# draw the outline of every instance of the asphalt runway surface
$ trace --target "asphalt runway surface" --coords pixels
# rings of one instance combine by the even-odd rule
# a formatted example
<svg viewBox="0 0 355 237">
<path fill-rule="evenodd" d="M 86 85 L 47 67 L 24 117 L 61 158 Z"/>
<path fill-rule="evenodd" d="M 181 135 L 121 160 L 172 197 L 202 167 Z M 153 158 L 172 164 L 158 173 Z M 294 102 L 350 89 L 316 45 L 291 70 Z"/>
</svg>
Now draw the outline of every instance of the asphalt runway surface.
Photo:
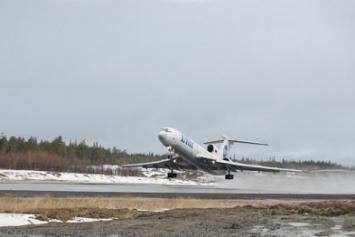
<svg viewBox="0 0 355 237">
<path fill-rule="evenodd" d="M 110 193 L 76 192 L 56 192 L 52 191 L 48 192 L 40 191 L 0 191 L 0 197 L 7 197 L 11 196 L 16 197 L 31 197 L 45 195 L 49 195 L 55 197 L 133 197 L 156 198 L 187 198 L 208 199 L 249 200 L 264 200 L 268 199 L 279 200 L 355 200 L 355 195 L 345 194 L 278 194 L 258 193 L 240 194 L 220 193 L 216 194 L 192 193 Z"/>
<path fill-rule="evenodd" d="M 307 174 L 278 174 L 262 173 L 258 174 L 252 173 L 238 173 L 233 180 L 224 180 L 224 177 L 215 178 L 214 182 L 194 185 L 160 184 L 129 184 L 125 183 L 113 184 L 80 183 L 58 182 L 52 182 L 48 181 L 44 182 L 24 181 L 20 182 L 12 181 L 4 181 L 0 182 L 0 196 L 21 196 L 25 197 L 43 195 L 48 195 L 60 197 L 67 196 L 74 196 L 119 197 L 123 196 L 138 197 L 163 198 L 175 198 L 179 197 L 184 198 L 229 199 L 273 199 L 332 200 L 337 199 L 354 200 L 355 196 L 355 187 L 354 183 L 355 177 L 355 172 L 336 172 L 332 171 Z"/>
<path fill-rule="evenodd" d="M 90 184 L 68 183 L 33 183 L 25 182 L 23 183 L 13 182 L 7 183 L 0 183 L 0 196 L 32 197 L 34 196 L 49 195 L 55 197 L 85 197 L 134 197 L 157 198 L 187 198 L 210 199 L 229 199 L 252 200 L 274 199 L 297 200 L 355 200 L 355 193 L 302 193 L 282 192 L 282 189 L 277 192 L 266 189 L 262 190 L 248 189 L 230 189 L 217 185 L 170 185 L 148 184 Z"/>
</svg>

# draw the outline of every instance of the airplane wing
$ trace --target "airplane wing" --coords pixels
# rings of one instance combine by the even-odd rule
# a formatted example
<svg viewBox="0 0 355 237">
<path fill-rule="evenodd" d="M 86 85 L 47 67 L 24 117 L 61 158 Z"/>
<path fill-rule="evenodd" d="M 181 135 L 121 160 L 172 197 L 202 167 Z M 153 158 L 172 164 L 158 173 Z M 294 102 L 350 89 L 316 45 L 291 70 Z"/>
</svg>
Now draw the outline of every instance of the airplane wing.
<svg viewBox="0 0 355 237">
<path fill-rule="evenodd" d="M 205 157 L 201 155 L 197 155 L 196 158 L 200 160 L 204 160 L 210 162 L 208 163 L 212 163 L 210 167 L 211 169 L 216 170 L 229 170 L 233 172 L 242 171 L 254 171 L 273 172 L 282 172 L 280 171 L 287 172 L 307 172 L 307 171 L 292 169 L 281 168 L 257 165 L 245 164 L 228 160 L 218 160 L 209 157 Z"/>
<path fill-rule="evenodd" d="M 170 163 L 170 159 L 163 159 L 165 160 L 161 160 L 152 162 L 143 163 L 127 164 L 122 165 L 122 167 L 135 167 L 152 168 L 168 168 Z"/>
<path fill-rule="evenodd" d="M 196 167 L 191 165 L 183 161 L 180 156 L 175 156 L 170 159 L 166 159 L 157 161 L 144 163 L 128 164 L 122 165 L 122 167 L 134 167 L 153 168 L 163 168 L 179 170 L 184 169 L 192 169 L 196 170 L 198 168 Z"/>
<path fill-rule="evenodd" d="M 223 167 L 227 170 L 230 170 L 235 172 L 239 170 L 242 171 L 254 171 L 273 172 L 282 172 L 280 171 L 287 172 L 307 172 L 302 170 L 290 169 L 282 168 L 265 166 L 257 165 L 245 164 L 237 162 L 222 160 L 216 160 L 216 164 Z"/>
</svg>

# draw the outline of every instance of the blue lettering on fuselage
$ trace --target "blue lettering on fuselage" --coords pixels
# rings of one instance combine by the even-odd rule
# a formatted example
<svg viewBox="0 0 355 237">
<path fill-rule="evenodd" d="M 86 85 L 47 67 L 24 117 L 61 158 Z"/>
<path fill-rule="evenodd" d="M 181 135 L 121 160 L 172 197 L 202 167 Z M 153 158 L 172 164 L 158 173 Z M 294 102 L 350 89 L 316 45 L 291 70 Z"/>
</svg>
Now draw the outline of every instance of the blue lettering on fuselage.
<svg viewBox="0 0 355 237">
<path fill-rule="evenodd" d="M 181 138 L 181 142 L 188 146 L 188 147 L 193 148 L 194 144 L 194 142 L 186 136 L 182 134 Z"/>
</svg>

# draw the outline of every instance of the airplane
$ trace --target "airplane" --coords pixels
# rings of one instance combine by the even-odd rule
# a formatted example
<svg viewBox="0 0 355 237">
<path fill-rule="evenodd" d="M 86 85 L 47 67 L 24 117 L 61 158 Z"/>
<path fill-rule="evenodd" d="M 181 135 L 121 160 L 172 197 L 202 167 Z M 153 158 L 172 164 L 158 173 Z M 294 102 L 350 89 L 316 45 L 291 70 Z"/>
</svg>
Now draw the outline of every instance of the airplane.
<svg viewBox="0 0 355 237">
<path fill-rule="evenodd" d="M 234 175 L 230 172 L 245 171 L 279 172 L 283 171 L 288 172 L 306 172 L 301 170 L 272 167 L 257 165 L 245 164 L 233 161 L 228 156 L 230 147 L 235 143 L 249 144 L 256 145 L 269 146 L 267 144 L 231 139 L 224 135 L 221 135 L 223 139 L 207 142 L 205 142 L 208 148 L 204 148 L 181 132 L 176 129 L 169 127 L 165 127 L 157 134 L 160 141 L 168 150 L 168 155 L 167 159 L 152 162 L 122 165 L 122 167 L 133 167 L 156 168 L 166 168 L 171 169 L 167 176 L 169 178 L 176 178 L 178 174 L 173 171 L 176 170 L 183 170 L 185 169 L 200 170 L 212 175 L 225 175 L 225 180 L 230 180 L 234 179 Z M 216 147 L 216 143 L 222 143 L 220 147 Z"/>
</svg>

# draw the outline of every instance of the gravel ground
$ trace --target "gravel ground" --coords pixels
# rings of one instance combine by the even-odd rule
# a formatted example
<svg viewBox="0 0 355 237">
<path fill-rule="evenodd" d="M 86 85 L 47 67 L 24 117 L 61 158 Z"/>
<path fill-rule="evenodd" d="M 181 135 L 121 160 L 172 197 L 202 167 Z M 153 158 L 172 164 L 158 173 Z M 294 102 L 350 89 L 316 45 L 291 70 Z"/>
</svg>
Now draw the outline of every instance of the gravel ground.
<svg viewBox="0 0 355 237">
<path fill-rule="evenodd" d="M 274 208 L 259 208 L 248 206 L 224 209 L 220 208 L 216 209 L 177 209 L 159 213 L 147 212 L 140 212 L 138 216 L 133 219 L 117 220 L 102 222 L 73 224 L 53 223 L 44 225 L 17 227 L 6 227 L 0 228 L 0 236 L 19 236 L 23 237 L 30 236 L 99 236 L 125 236 L 129 237 L 144 236 L 207 236 L 254 236 L 252 237 L 264 236 L 355 236 L 355 213 L 344 210 L 338 210 L 334 208 L 330 208 L 313 212 L 309 210 L 299 209 L 298 210 L 280 207 Z"/>
</svg>

